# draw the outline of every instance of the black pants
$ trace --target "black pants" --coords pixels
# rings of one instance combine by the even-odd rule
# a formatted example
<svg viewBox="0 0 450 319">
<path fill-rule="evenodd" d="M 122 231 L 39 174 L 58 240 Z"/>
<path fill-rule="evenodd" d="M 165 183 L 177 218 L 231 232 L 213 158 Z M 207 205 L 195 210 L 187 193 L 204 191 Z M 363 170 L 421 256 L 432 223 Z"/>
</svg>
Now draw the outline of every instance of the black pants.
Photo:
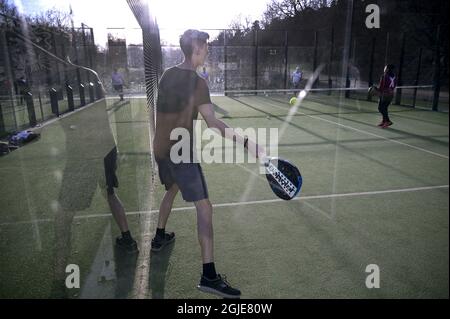
<svg viewBox="0 0 450 319">
<path fill-rule="evenodd" d="M 387 122 L 390 121 L 388 114 L 388 108 L 390 104 L 392 101 L 392 97 L 380 97 L 379 102 L 378 109 L 380 113 L 381 113 L 383 118 L 383 122 Z"/>
<path fill-rule="evenodd" d="M 123 85 L 113 85 L 113 87 L 118 94 L 119 92 L 119 96 L 122 101 L 123 99 Z"/>
</svg>

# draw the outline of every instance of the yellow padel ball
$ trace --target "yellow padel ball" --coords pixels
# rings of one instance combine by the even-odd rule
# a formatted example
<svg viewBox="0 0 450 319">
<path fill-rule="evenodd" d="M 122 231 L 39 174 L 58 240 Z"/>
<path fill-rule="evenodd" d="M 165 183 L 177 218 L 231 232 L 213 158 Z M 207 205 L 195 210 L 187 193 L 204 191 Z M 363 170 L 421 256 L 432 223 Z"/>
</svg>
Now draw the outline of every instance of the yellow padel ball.
<svg viewBox="0 0 450 319">
<path fill-rule="evenodd" d="M 297 98 L 296 97 L 292 97 L 289 101 L 289 103 L 292 107 L 293 106 L 296 104 L 297 100 Z"/>
</svg>

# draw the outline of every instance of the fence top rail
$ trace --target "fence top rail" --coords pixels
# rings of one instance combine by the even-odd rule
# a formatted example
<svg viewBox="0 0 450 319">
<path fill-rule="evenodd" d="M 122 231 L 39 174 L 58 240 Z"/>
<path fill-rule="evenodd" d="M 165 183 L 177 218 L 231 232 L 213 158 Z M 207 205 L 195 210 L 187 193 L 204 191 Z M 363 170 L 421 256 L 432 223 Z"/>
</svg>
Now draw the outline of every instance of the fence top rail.
<svg viewBox="0 0 450 319">
<path fill-rule="evenodd" d="M 228 93 L 242 94 L 251 93 L 274 93 L 297 92 L 301 92 L 303 89 L 263 89 L 259 90 L 226 90 L 223 92 Z M 367 91 L 367 87 L 358 87 L 354 88 L 312 88 L 307 91 L 313 92 L 317 92 L 340 91 Z M 424 85 L 416 86 L 409 85 L 405 86 L 399 86 L 395 89 L 405 89 L 426 88 L 433 88 L 433 85 Z"/>
</svg>

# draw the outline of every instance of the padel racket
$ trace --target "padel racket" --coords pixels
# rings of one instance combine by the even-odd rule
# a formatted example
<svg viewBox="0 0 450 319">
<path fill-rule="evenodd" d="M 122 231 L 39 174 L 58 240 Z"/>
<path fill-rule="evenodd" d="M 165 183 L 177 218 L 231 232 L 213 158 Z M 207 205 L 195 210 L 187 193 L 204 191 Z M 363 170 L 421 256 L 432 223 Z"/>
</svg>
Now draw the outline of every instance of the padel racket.
<svg viewBox="0 0 450 319">
<path fill-rule="evenodd" d="M 378 96 L 380 95 L 380 91 L 379 90 L 376 86 L 372 86 L 368 89 L 368 93 L 373 96 Z"/>
<path fill-rule="evenodd" d="M 280 158 L 267 158 L 264 160 L 264 164 L 266 172 L 266 177 L 271 188 L 275 195 L 284 200 L 290 200 L 294 198 L 299 192 L 301 188 L 303 180 L 300 172 L 298 168 L 294 165 L 288 161 Z"/>
</svg>

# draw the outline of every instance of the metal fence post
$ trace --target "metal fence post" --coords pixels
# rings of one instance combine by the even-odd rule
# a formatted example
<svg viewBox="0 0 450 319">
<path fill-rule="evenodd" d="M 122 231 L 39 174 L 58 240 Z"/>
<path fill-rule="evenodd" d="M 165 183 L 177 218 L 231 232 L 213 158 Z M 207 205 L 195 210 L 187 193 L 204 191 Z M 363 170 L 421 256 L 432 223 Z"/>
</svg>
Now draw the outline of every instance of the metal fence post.
<svg viewBox="0 0 450 319">
<path fill-rule="evenodd" d="M 49 90 L 50 102 L 53 115 L 54 114 L 58 117 L 60 116 L 59 112 L 58 97 L 58 93 L 56 89 L 54 88 L 50 88 Z"/>
<path fill-rule="evenodd" d="M 73 111 L 75 107 L 74 106 L 73 90 L 72 85 L 71 87 L 67 81 L 66 83 L 66 93 L 68 101 L 68 107 L 69 111 Z"/>
<path fill-rule="evenodd" d="M 347 33 L 345 41 L 344 56 L 343 68 L 345 72 L 345 82 L 346 80 L 345 86 L 347 89 L 345 92 L 345 98 L 350 98 L 350 60 L 351 56 L 352 38 L 353 38 L 352 34 L 353 18 L 355 6 L 353 0 L 349 0 L 348 4 L 346 22 L 346 33 Z"/>
<path fill-rule="evenodd" d="M 82 25 L 82 29 L 81 27 L 82 33 L 83 50 L 84 58 L 84 63 L 88 65 L 91 69 L 93 65 L 90 65 L 90 61 L 89 57 L 87 43 L 86 44 L 85 26 L 83 22 Z M 95 101 L 94 91 L 93 89 L 93 85 L 90 80 L 90 71 L 86 70 L 86 76 L 88 87 L 89 100 L 91 103 Z"/>
<path fill-rule="evenodd" d="M 316 30 L 314 34 L 314 45 L 313 62 L 313 68 L 312 72 L 314 73 L 316 71 L 317 67 L 317 62 L 318 44 L 318 31 Z M 316 87 L 316 83 L 320 82 L 319 81 L 319 75 L 318 75 L 316 80 L 313 83 L 313 88 Z"/>
<path fill-rule="evenodd" d="M 96 87 L 97 99 L 100 99 L 104 97 L 104 94 L 102 89 L 102 85 L 100 81 L 96 81 Z"/>
<path fill-rule="evenodd" d="M 85 96 L 85 86 L 81 83 L 79 83 L 79 92 L 80 102 L 80 106 L 82 106 L 86 105 Z"/>
<path fill-rule="evenodd" d="M 11 67 L 11 58 L 10 54 L 11 54 L 10 50 L 8 46 L 8 41 L 6 33 L 3 29 L 0 29 L 0 37 L 1 35 L 0 41 L 2 45 L 3 49 L 2 51 L 5 63 L 5 74 L 8 81 L 8 96 L 11 102 L 11 106 L 13 115 L 15 130 L 18 126 L 15 109 L 16 101 L 13 90 L 15 78 L 14 80 L 14 71 Z"/>
<path fill-rule="evenodd" d="M 254 33 L 254 37 L 255 55 L 254 73 L 255 77 L 255 90 L 258 90 L 258 31 L 255 27 Z M 255 94 L 257 94 L 256 92 Z"/>
<path fill-rule="evenodd" d="M 227 91 L 227 65 L 228 61 L 227 54 L 227 41 L 226 39 L 227 35 L 226 30 L 223 30 L 224 38 L 224 90 Z M 226 97 L 226 94 L 225 95 Z"/>
<path fill-rule="evenodd" d="M 80 68 L 76 67 L 75 69 L 76 73 L 77 82 L 79 90 L 80 101 L 80 106 L 84 106 L 85 104 L 84 90 L 84 86 L 82 83 Z M 74 28 L 72 28 L 72 45 L 74 52 L 75 64 L 79 64 L 79 61 L 77 49 L 77 43 L 76 36 L 77 36 L 76 32 Z"/>
<path fill-rule="evenodd" d="M 334 27 L 332 27 L 331 30 L 330 48 L 330 52 L 328 66 L 328 86 L 330 90 L 329 90 L 328 94 L 331 95 L 332 93 L 331 88 L 332 90 L 332 76 L 331 78 L 332 68 L 333 59 L 334 49 Z"/>
<path fill-rule="evenodd" d="M 406 38 L 405 33 L 403 33 L 402 38 L 402 43 L 401 48 L 399 65 L 397 77 L 398 77 L 397 85 L 400 86 L 402 85 L 403 69 L 404 60 L 405 48 Z M 400 105 L 401 104 L 402 90 L 403 89 L 399 88 L 396 91 L 395 103 L 396 105 Z"/>
<path fill-rule="evenodd" d="M 26 102 L 28 114 L 29 124 L 32 127 L 36 126 L 37 123 L 35 111 L 34 107 L 33 96 L 31 92 L 26 92 L 24 95 L 25 100 Z"/>
<path fill-rule="evenodd" d="M 289 31 L 285 30 L 285 45 L 284 64 L 284 80 L 285 78 L 284 85 L 284 89 L 287 89 L 288 87 L 288 32 Z"/>
<path fill-rule="evenodd" d="M 433 82 L 434 90 L 432 108 L 433 111 L 438 111 L 439 98 L 440 94 L 440 39 L 441 27 L 440 24 L 437 28 L 436 37 L 435 53 L 434 62 L 434 73 Z"/>
<path fill-rule="evenodd" d="M 388 63 L 388 53 L 389 49 L 390 35 L 388 31 L 386 34 L 386 40 L 385 57 L 384 64 L 387 65 Z"/>
<path fill-rule="evenodd" d="M 420 74 L 422 59 L 422 53 L 423 49 L 421 47 L 419 50 L 418 62 L 416 76 L 414 83 L 415 87 L 416 86 L 419 84 Z M 416 106 L 417 92 L 417 88 L 418 87 L 414 88 L 413 97 L 413 101 L 412 106 L 414 107 Z"/>
<path fill-rule="evenodd" d="M 369 88 L 373 86 L 374 84 L 373 78 L 374 60 L 374 56 L 376 44 L 376 37 L 373 37 L 372 40 L 371 52 L 370 59 L 369 73 L 368 86 Z M 372 101 L 372 95 L 370 94 L 367 95 L 367 100 L 370 101 Z"/>
</svg>

